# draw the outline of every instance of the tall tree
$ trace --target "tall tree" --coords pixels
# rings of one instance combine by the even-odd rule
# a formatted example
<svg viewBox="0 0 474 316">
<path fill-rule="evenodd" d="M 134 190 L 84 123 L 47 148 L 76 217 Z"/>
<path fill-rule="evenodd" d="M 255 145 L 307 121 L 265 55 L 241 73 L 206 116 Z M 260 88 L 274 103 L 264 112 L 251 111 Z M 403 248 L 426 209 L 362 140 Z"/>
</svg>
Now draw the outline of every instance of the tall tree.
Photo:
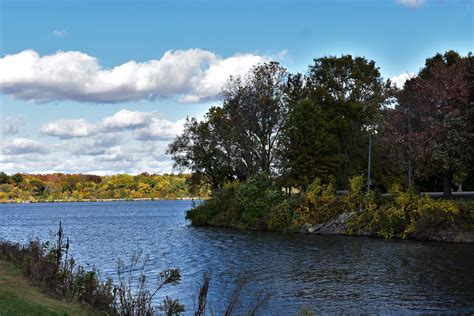
<svg viewBox="0 0 474 316">
<path fill-rule="evenodd" d="M 276 161 L 276 150 L 278 146 L 279 136 L 288 112 L 288 97 L 287 93 L 288 79 L 288 72 L 276 62 L 271 62 L 254 67 L 245 77 L 231 77 L 223 91 L 224 100 L 223 109 L 227 116 L 232 127 L 232 141 L 235 145 L 236 152 L 235 157 L 243 167 L 243 177 L 247 178 L 260 171 L 271 175 Z"/>
<path fill-rule="evenodd" d="M 254 66 L 245 77 L 231 77 L 223 89 L 223 106 L 211 108 L 202 122 L 192 119 L 187 121 L 183 134 L 177 138 L 169 147 L 168 153 L 172 155 L 176 167 L 186 168 L 207 175 L 214 188 L 218 187 L 226 180 L 238 178 L 244 180 L 255 174 L 262 172 L 269 174 L 273 172 L 280 131 L 286 118 L 288 100 L 286 92 L 288 77 L 287 71 L 275 62 Z"/>
<path fill-rule="evenodd" d="M 289 116 L 284 128 L 281 139 L 280 158 L 281 161 L 280 166 L 282 174 L 282 181 L 287 187 L 296 186 L 306 191 L 307 186 L 312 183 L 315 178 L 320 178 L 327 183 L 331 176 L 335 174 L 339 164 L 338 149 L 338 142 L 336 136 L 330 133 L 330 122 L 325 117 L 320 108 L 314 105 L 310 99 L 305 99 L 292 106 Z"/>
<path fill-rule="evenodd" d="M 367 167 L 367 151 L 368 133 L 377 128 L 381 109 L 386 101 L 388 84 L 384 82 L 374 61 L 369 61 L 361 56 L 353 58 L 350 54 L 339 57 L 330 56 L 313 60 L 314 64 L 310 66 L 306 79 L 309 98 L 313 101 L 314 106 L 318 107 L 324 120 L 331 122 L 329 132 L 337 138 L 338 146 L 338 151 L 340 158 L 338 180 L 340 186 L 346 187 L 350 176 L 354 174 L 359 174 Z"/>
<path fill-rule="evenodd" d="M 386 142 L 390 144 L 394 150 L 393 159 L 403 166 L 413 165 L 415 175 L 424 178 L 434 175 L 443 178 L 443 191 L 445 196 L 451 195 L 453 177 L 457 174 L 466 173 L 472 164 L 474 152 L 474 113 L 473 104 L 469 102 L 470 74 L 471 57 L 463 58 L 453 51 L 449 51 L 443 55 L 439 54 L 427 59 L 424 67 L 417 77 L 406 82 L 404 88 L 399 94 L 398 98 L 399 104 L 388 116 L 386 136 Z"/>
</svg>

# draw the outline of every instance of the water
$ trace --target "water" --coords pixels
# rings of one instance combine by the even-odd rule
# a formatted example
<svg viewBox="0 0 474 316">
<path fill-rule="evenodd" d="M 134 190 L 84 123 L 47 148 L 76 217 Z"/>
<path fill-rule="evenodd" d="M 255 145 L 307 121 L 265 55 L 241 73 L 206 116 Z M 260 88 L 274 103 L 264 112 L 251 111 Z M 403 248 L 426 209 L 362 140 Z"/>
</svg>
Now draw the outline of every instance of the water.
<svg viewBox="0 0 474 316">
<path fill-rule="evenodd" d="M 368 238 L 303 235 L 260 232 L 246 232 L 227 229 L 191 227 L 184 219 L 185 211 L 191 206 L 191 201 L 144 201 L 136 202 L 72 203 L 0 205 L 0 239 L 24 242 L 33 237 L 49 238 L 49 230 L 56 228 L 60 220 L 72 242 L 72 252 L 79 262 L 94 265 L 100 270 L 102 277 L 116 277 L 116 263 L 118 258 L 127 260 L 134 251 L 141 250 L 150 256 L 150 264 L 147 272 L 153 275 L 164 269 L 178 267 L 182 274 L 182 282 L 176 288 L 168 288 L 161 294 L 178 298 L 192 311 L 204 273 L 211 277 L 210 302 L 217 311 L 222 310 L 224 303 L 232 293 L 237 279 L 248 278 L 242 297 L 243 305 L 247 305 L 264 292 L 272 296 L 260 314 L 285 315 L 295 314 L 302 305 L 308 306 L 318 313 L 447 313 L 474 313 L 474 245 L 403 241 L 390 241 Z"/>
</svg>

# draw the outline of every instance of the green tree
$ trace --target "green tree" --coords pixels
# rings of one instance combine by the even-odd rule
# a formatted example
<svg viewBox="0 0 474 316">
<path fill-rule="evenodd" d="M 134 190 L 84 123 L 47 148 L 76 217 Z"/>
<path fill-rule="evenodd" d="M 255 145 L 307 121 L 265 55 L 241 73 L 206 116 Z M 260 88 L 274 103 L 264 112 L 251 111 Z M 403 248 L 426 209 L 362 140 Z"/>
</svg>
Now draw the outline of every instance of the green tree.
<svg viewBox="0 0 474 316">
<path fill-rule="evenodd" d="M 276 150 L 279 145 L 279 136 L 287 116 L 288 110 L 288 98 L 287 94 L 288 80 L 288 72 L 276 62 L 270 62 L 253 68 L 244 78 L 238 77 L 231 77 L 223 91 L 224 99 L 223 109 L 232 127 L 231 141 L 235 153 L 232 156 L 234 163 L 234 168 L 239 171 L 238 178 L 245 179 L 259 172 L 271 174 L 276 161 Z"/>
<path fill-rule="evenodd" d="M 320 178 L 327 182 L 332 175 L 336 174 L 336 169 L 339 165 L 338 148 L 338 141 L 335 135 L 330 133 L 330 121 L 325 118 L 320 107 L 316 106 L 311 99 L 306 99 L 297 103 L 291 110 L 287 121 L 283 130 L 281 140 L 280 155 L 282 178 L 282 182 L 287 186 L 297 186 L 306 191 L 307 186 L 316 178 Z"/>
<path fill-rule="evenodd" d="M 17 184 L 20 184 L 23 180 L 23 176 L 19 173 L 17 173 L 15 174 L 10 177 L 11 181 L 12 181 Z"/>
<path fill-rule="evenodd" d="M 212 122 L 223 123 L 219 125 L 227 125 L 220 120 L 218 118 L 222 110 L 218 108 L 211 108 L 207 115 L 204 122 L 199 122 L 194 118 L 186 120 L 183 133 L 174 140 L 169 146 L 167 153 L 171 155 L 174 162 L 174 167 L 183 170 L 187 169 L 199 174 L 205 175 L 204 179 L 208 181 L 214 189 L 218 188 L 224 183 L 226 179 L 232 179 L 232 171 L 229 152 L 226 151 L 225 140 L 219 136 L 224 132 Z"/>
<path fill-rule="evenodd" d="M 33 180 L 30 180 L 28 186 L 29 184 L 31 194 L 36 197 L 42 196 L 45 192 L 46 186 L 43 182 L 35 179 L 31 179 Z"/>
<path fill-rule="evenodd" d="M 366 152 L 368 136 L 368 130 L 377 128 L 382 107 L 387 102 L 389 82 L 384 82 L 374 61 L 369 61 L 362 57 L 353 58 L 350 54 L 339 57 L 332 56 L 315 59 L 314 64 L 310 66 L 306 78 L 308 90 L 307 94 L 316 106 L 320 108 L 323 119 L 331 123 L 328 132 L 336 137 L 338 142 L 338 152 L 340 159 L 338 168 L 340 172 L 336 175 L 340 186 L 346 187 L 350 176 L 361 173 L 366 167 L 367 159 Z"/>
<path fill-rule="evenodd" d="M 280 132 L 286 119 L 288 108 L 288 101 L 286 93 L 288 75 L 287 71 L 274 62 L 256 66 L 244 77 L 231 77 L 223 90 L 224 101 L 222 107 L 214 107 L 209 110 L 203 121 L 199 122 L 193 118 L 187 120 L 183 134 L 179 136 L 170 144 L 168 152 L 172 157 L 175 167 L 190 170 L 196 173 L 205 175 L 214 189 L 221 187 L 225 181 L 236 179 L 244 180 L 253 175 L 260 172 L 265 172 L 269 174 L 274 170 Z"/>
<path fill-rule="evenodd" d="M 2 184 L 9 183 L 10 179 L 10 177 L 4 172 L 0 172 L 0 184 Z"/>
</svg>

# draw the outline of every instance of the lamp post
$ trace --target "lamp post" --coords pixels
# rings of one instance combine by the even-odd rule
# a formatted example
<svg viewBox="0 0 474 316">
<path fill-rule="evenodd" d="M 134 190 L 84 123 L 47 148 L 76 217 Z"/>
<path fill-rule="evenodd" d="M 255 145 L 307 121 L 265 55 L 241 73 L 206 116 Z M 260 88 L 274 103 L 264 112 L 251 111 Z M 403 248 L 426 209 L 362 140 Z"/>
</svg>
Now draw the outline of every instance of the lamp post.
<svg viewBox="0 0 474 316">
<path fill-rule="evenodd" d="M 410 104 L 408 107 L 408 186 L 410 189 L 413 185 L 413 180 L 412 159 L 412 150 L 411 146 L 412 140 L 412 128 L 411 124 L 412 119 L 411 106 Z"/>
<path fill-rule="evenodd" d="M 371 178 L 371 156 L 372 138 L 372 134 L 370 130 L 369 131 L 369 136 L 368 155 L 368 162 L 367 181 L 367 191 L 370 191 L 372 183 Z"/>
</svg>

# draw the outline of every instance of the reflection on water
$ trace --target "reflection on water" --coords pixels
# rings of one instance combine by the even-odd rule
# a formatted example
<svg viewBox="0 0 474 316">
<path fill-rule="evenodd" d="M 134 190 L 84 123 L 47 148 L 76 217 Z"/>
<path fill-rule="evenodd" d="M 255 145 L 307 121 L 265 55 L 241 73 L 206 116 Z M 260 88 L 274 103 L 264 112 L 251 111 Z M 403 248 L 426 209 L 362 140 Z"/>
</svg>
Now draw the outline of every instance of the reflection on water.
<svg viewBox="0 0 474 316">
<path fill-rule="evenodd" d="M 191 311 L 204 273 L 211 276 L 211 285 L 209 295 L 211 304 L 219 311 L 233 290 L 236 279 L 250 276 L 241 300 L 247 303 L 264 291 L 271 293 L 271 299 L 263 310 L 264 314 L 293 315 L 303 304 L 321 313 L 358 313 L 362 312 L 381 313 L 413 313 L 474 312 L 474 245 L 400 241 L 334 236 L 319 236 L 236 231 L 227 229 L 190 227 L 184 220 L 184 213 L 191 206 L 191 201 L 150 201 L 143 202 L 64 203 L 44 204 L 0 205 L 0 238 L 23 242 L 33 237 L 48 238 L 48 230 L 55 229 L 61 220 L 66 233 L 72 241 L 72 252 L 79 262 L 94 265 L 100 269 L 102 277 L 115 276 L 117 258 L 127 259 L 135 251 L 139 249 L 150 256 L 151 262 L 148 272 L 154 274 L 166 268 L 177 267 L 182 271 L 182 283 L 174 288 L 169 288 L 161 294 L 179 298 Z"/>
</svg>

